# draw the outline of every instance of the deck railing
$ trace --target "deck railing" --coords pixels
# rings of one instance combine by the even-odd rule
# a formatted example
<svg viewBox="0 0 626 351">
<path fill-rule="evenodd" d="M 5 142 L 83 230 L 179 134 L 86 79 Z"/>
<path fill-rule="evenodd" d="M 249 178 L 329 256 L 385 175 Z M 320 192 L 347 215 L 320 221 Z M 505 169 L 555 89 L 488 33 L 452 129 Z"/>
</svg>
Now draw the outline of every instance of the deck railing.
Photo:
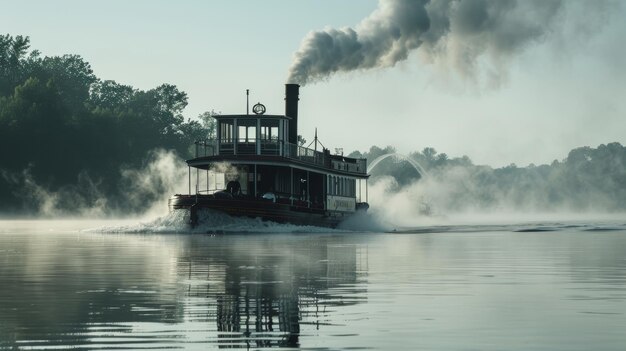
<svg viewBox="0 0 626 351">
<path fill-rule="evenodd" d="M 366 173 L 366 159 L 357 159 L 356 163 L 352 162 L 346 162 L 319 151 L 297 145 L 276 140 L 251 140 L 245 141 L 209 139 L 195 142 L 195 152 L 196 158 L 202 157 L 226 155 L 247 155 L 270 156 L 280 156 L 314 165 L 323 166 L 339 170 L 357 173 Z"/>
</svg>

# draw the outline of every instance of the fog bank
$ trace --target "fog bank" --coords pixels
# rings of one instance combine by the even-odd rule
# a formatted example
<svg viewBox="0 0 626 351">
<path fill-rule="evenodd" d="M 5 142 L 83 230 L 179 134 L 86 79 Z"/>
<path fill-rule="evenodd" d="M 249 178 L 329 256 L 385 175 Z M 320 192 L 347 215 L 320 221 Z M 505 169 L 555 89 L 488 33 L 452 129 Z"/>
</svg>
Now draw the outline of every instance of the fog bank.
<svg viewBox="0 0 626 351">
<path fill-rule="evenodd" d="M 408 156 L 420 163 L 428 172 L 427 176 L 422 175 L 410 164 L 399 159 L 386 159 L 371 173 L 369 199 L 373 211 L 382 218 L 398 225 L 424 221 L 443 222 L 455 219 L 490 218 L 547 219 L 551 218 L 574 219 L 578 216 L 601 218 L 626 213 L 626 148 L 618 143 L 601 144 L 597 148 L 581 147 L 570 151 L 566 158 L 554 161 L 549 165 L 531 165 L 519 168 L 515 163 L 500 169 L 482 165 L 474 165 L 467 156 L 452 158 L 443 153 L 439 155 L 433 148 L 426 148 L 421 152 L 414 152 Z M 393 148 L 372 147 L 368 153 L 353 153 L 372 160 L 385 153 L 394 152 Z"/>
</svg>

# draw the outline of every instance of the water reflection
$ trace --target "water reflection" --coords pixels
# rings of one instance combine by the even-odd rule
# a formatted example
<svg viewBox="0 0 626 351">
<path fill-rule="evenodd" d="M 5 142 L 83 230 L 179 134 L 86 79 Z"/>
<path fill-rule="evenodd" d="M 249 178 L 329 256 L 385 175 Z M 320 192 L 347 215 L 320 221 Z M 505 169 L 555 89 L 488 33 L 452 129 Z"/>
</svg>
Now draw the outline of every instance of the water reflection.
<svg viewBox="0 0 626 351">
<path fill-rule="evenodd" d="M 97 337 L 104 337 L 97 342 L 105 344 L 109 335 L 131 332 L 131 327 L 127 323 L 148 322 L 153 321 L 178 322 L 183 319 L 176 302 L 176 296 L 167 293 L 167 288 L 175 286 L 175 277 L 161 261 L 175 257 L 176 247 L 138 238 L 109 237 L 85 235 L 48 233 L 12 235 L 2 235 L 2 264 L 0 270 L 0 305 L 1 337 L 5 345 L 25 347 L 40 347 L 46 345 L 91 345 Z"/>
<path fill-rule="evenodd" d="M 310 238 L 289 236 L 174 236 L 78 234 L 47 234 L 3 234 L 0 256 L 0 337 L 2 348 L 52 346 L 98 348 L 156 348 L 180 346 L 184 343 L 217 343 L 221 347 L 268 347 L 281 346 L 299 347 L 302 323 L 318 326 L 331 323 L 332 308 L 357 304 L 365 299 L 365 288 L 361 281 L 366 272 L 362 266 L 367 263 L 365 245 L 348 242 L 346 237 L 317 235 Z"/>
<path fill-rule="evenodd" d="M 328 323 L 327 309 L 337 306 L 345 306 L 358 303 L 365 298 L 365 288 L 358 286 L 359 275 L 365 274 L 361 266 L 368 259 L 364 255 L 365 251 L 359 245 L 346 243 L 346 239 L 339 236 L 316 236 L 312 238 L 298 238 L 296 246 L 293 237 L 267 236 L 263 237 L 222 237 L 211 240 L 192 238 L 186 251 L 178 261 L 179 275 L 186 274 L 188 287 L 187 296 L 201 299 L 205 297 L 216 306 L 207 306 L 208 311 L 214 312 L 214 316 L 193 315 L 194 320 L 210 322 L 214 318 L 221 346 L 230 341 L 237 344 L 245 340 L 245 347 L 298 346 L 302 322 L 316 324 Z"/>
<path fill-rule="evenodd" d="M 0 231 L 0 349 L 79 349 L 248 348 L 358 349 L 499 350 L 623 350 L 626 343 L 626 231 L 589 232 L 572 228 L 549 232 L 478 231 L 453 233 L 375 234 L 224 235 L 220 236 L 148 234 L 143 235 L 24 231 Z"/>
</svg>

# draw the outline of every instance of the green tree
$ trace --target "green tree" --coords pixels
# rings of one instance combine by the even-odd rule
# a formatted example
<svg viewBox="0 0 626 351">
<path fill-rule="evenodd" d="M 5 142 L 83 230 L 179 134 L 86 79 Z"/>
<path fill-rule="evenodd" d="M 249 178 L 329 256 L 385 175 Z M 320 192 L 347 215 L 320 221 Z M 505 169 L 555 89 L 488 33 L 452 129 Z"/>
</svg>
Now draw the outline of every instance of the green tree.
<svg viewBox="0 0 626 351">
<path fill-rule="evenodd" d="M 78 55 L 43 57 L 36 51 L 29 52 L 29 37 L 1 35 L 0 43 L 0 210 L 22 207 L 33 212 L 38 204 L 28 202 L 18 188 L 24 184 L 24 174 L 28 173 L 28 179 L 46 190 L 63 194 L 61 204 L 71 210 L 98 200 L 105 193 L 107 203 L 118 208 L 126 208 L 136 202 L 126 201 L 130 193 L 125 190 L 120 170 L 142 166 L 150 159 L 151 151 L 157 149 L 174 150 L 183 157 L 189 157 L 189 145 L 215 131 L 213 126 L 183 118 L 183 111 L 187 104 L 187 95 L 173 84 L 163 84 L 153 89 L 144 91 L 108 80 L 100 80 L 93 73 L 90 64 Z"/>
<path fill-rule="evenodd" d="M 213 110 L 212 111 L 208 111 L 201 113 L 198 117 L 202 128 L 205 132 L 205 139 L 211 139 L 216 138 L 217 127 L 215 118 L 213 117 L 218 114 Z"/>
<path fill-rule="evenodd" d="M 437 152 L 434 148 L 430 147 L 427 147 L 423 149 L 421 153 L 425 158 L 428 163 L 433 163 L 437 160 L 435 159 Z"/>
<path fill-rule="evenodd" d="M 30 39 L 19 35 L 15 37 L 8 35 L 0 35 L 0 95 L 5 96 L 10 94 L 15 86 L 22 80 L 24 73 L 24 63 L 28 50 L 30 47 Z"/>
<path fill-rule="evenodd" d="M 119 84 L 112 80 L 106 80 L 102 81 L 98 81 L 91 85 L 89 100 L 90 109 L 106 109 L 117 112 L 129 110 L 129 105 L 137 91 L 130 86 Z"/>
</svg>

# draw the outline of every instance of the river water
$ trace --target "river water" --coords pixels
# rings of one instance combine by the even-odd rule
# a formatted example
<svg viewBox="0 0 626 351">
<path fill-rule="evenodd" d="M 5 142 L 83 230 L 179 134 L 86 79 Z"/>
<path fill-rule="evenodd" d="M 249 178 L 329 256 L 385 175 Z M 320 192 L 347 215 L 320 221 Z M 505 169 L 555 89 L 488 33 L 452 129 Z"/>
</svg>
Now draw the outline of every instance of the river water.
<svg viewBox="0 0 626 351">
<path fill-rule="evenodd" d="M 188 233 L 157 221 L 140 225 L 131 223 L 75 221 L 0 221 L 0 349 L 163 349 L 174 348 L 204 350 L 218 348 L 268 349 L 276 347 L 327 350 L 626 350 L 626 222 L 596 223 L 592 222 L 509 224 L 494 226 L 441 226 L 410 228 L 392 233 L 339 231 L 288 227 L 267 227 L 259 233 L 244 232 Z"/>
</svg>

